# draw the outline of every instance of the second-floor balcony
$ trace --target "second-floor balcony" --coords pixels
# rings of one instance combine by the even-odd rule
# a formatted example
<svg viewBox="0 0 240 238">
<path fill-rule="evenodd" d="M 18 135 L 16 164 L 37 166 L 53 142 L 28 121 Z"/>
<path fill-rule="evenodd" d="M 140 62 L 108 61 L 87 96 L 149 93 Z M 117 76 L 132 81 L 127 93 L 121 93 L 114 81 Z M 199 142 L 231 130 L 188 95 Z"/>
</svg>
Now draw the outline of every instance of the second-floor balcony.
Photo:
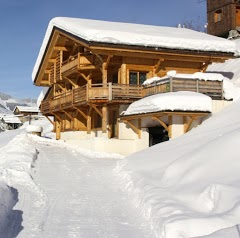
<svg viewBox="0 0 240 238">
<path fill-rule="evenodd" d="M 43 114 L 50 114 L 59 111 L 78 106 L 82 106 L 87 105 L 93 103 L 97 104 L 106 103 L 131 103 L 135 101 L 144 97 L 160 93 L 183 91 L 189 91 L 202 93 L 209 96 L 214 99 L 219 100 L 223 99 L 223 81 L 209 81 L 193 79 L 173 78 L 169 78 L 162 80 L 156 84 L 152 84 L 144 87 L 140 85 L 114 84 L 113 83 L 85 85 L 66 92 L 58 95 L 54 97 L 43 101 L 41 105 L 41 110 Z"/>
<path fill-rule="evenodd" d="M 98 84 L 86 85 L 76 88 L 72 90 L 58 95 L 54 97 L 47 100 L 43 100 L 41 106 L 41 110 L 43 114 L 47 114 L 53 112 L 55 112 L 74 107 L 75 106 L 81 106 L 86 105 L 90 103 L 106 103 L 117 102 L 130 103 L 139 99 L 142 98 L 142 86 L 135 85 L 131 85 L 117 84 L 108 83 L 106 84 Z"/>
</svg>

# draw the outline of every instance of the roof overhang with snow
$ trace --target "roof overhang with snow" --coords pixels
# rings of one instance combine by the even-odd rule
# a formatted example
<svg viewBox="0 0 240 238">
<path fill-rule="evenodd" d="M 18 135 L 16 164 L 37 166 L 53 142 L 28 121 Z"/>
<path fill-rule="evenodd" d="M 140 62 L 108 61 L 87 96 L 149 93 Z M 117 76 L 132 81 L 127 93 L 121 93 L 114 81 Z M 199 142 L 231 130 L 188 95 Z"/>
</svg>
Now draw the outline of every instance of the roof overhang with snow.
<svg viewBox="0 0 240 238">
<path fill-rule="evenodd" d="M 204 115 L 209 114 L 212 110 L 212 99 L 208 96 L 204 95 L 200 93 L 184 91 L 177 92 L 173 92 L 158 94 L 146 97 L 137 101 L 133 102 L 123 114 L 121 118 L 127 118 L 138 116 L 142 117 L 152 115 L 153 113 L 168 114 L 179 114 L 183 115 L 186 114 L 201 113 Z"/>
<path fill-rule="evenodd" d="M 32 75 L 32 79 L 36 85 L 45 85 L 39 82 L 44 78 L 45 72 L 49 63 L 56 55 L 58 50 L 67 50 L 67 42 L 72 41 L 77 45 L 85 46 L 92 54 L 99 54 L 125 56 L 132 55 L 140 56 L 144 58 L 156 58 L 154 59 L 166 58 L 170 60 L 183 56 L 189 60 L 193 57 L 199 62 L 223 62 L 227 59 L 233 57 L 235 50 L 235 43 L 230 41 L 205 34 L 186 29 L 143 25 L 124 23 L 109 22 L 83 19 L 65 18 L 55 18 L 50 22 L 37 59 Z"/>
</svg>

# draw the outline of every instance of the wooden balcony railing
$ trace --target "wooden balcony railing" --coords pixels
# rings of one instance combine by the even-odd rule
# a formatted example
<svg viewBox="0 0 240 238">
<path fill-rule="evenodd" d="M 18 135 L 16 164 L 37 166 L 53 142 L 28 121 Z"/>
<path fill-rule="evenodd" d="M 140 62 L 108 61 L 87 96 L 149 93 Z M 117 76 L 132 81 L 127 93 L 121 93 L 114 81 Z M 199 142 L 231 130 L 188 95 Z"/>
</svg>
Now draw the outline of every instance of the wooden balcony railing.
<svg viewBox="0 0 240 238">
<path fill-rule="evenodd" d="M 63 75 L 66 72 L 71 71 L 75 70 L 73 69 L 79 70 L 83 68 L 84 67 L 92 66 L 94 61 L 94 56 L 90 54 L 79 53 L 77 54 L 72 56 L 67 60 L 62 63 L 61 72 Z"/>
<path fill-rule="evenodd" d="M 44 100 L 41 105 L 41 110 L 43 114 L 64 110 L 64 109 L 86 104 L 90 102 L 110 102 L 112 101 L 117 102 L 121 102 L 123 101 L 129 103 L 133 102 L 144 97 L 160 93 L 183 91 L 189 91 L 202 93 L 207 95 L 215 99 L 223 99 L 223 92 L 222 81 L 207 81 L 192 79 L 174 78 L 163 80 L 161 82 L 155 85 L 144 87 L 137 85 L 111 84 L 113 83 L 99 84 L 95 84 L 82 86 L 65 93 L 59 95 L 47 100 Z"/>
<path fill-rule="evenodd" d="M 107 83 L 108 84 L 97 84 L 87 85 L 74 89 L 73 90 L 59 95 L 47 100 L 42 101 L 41 108 L 42 113 L 45 114 L 52 112 L 60 111 L 75 106 L 83 105 L 89 102 L 94 101 L 100 102 L 104 101 L 106 102 L 110 102 L 114 100 L 124 100 L 130 103 L 138 99 L 142 98 L 142 86 L 134 85 L 127 85 Z"/>
<path fill-rule="evenodd" d="M 184 91 L 189 91 L 202 93 L 209 96 L 214 99 L 223 99 L 223 82 L 221 81 L 208 81 L 195 79 L 183 78 L 167 78 L 169 79 L 162 80 L 155 85 L 151 85 L 143 87 L 142 93 L 143 97 L 149 96 L 152 95 L 159 93 L 171 92 Z"/>
</svg>

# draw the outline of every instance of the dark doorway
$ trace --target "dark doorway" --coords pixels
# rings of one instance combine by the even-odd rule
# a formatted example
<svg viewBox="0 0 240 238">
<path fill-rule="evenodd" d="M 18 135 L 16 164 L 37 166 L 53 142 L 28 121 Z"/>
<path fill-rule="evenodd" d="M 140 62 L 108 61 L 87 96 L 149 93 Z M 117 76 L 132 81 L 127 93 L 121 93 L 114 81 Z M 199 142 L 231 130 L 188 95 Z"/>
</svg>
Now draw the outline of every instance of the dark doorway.
<svg viewBox="0 0 240 238">
<path fill-rule="evenodd" d="M 108 137 L 113 138 L 117 138 L 118 136 L 117 126 L 118 110 L 114 109 L 116 110 L 109 110 L 109 122 L 110 136 Z"/>
<path fill-rule="evenodd" d="M 158 126 L 160 127 L 152 127 L 148 128 L 149 132 L 149 146 L 153 146 L 154 145 L 162 142 L 167 141 L 169 140 L 168 133 L 164 127 Z"/>
</svg>

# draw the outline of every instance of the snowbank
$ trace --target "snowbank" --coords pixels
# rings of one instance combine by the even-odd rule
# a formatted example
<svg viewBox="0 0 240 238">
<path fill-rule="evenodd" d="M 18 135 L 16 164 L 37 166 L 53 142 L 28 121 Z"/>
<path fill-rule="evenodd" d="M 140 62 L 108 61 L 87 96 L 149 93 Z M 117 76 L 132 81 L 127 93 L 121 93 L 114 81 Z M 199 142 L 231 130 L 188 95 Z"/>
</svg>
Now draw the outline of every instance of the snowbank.
<svg viewBox="0 0 240 238">
<path fill-rule="evenodd" d="M 152 147 L 144 151 L 138 152 L 119 162 L 115 172 L 122 184 L 124 190 L 128 191 L 135 205 L 142 210 L 142 214 L 147 218 L 156 232 L 158 237 L 165 238 L 182 238 L 203 236 L 225 228 L 231 227 L 240 224 L 240 163 L 239 159 L 240 135 L 240 99 L 230 106 L 209 119 L 199 127 L 187 133 L 183 136 Z"/>
<path fill-rule="evenodd" d="M 30 133 L 35 132 L 41 133 L 43 130 L 44 129 L 40 126 L 36 125 L 29 125 L 28 127 L 27 125 L 26 132 Z"/>
<path fill-rule="evenodd" d="M 128 115 L 148 113 L 150 112 L 169 111 L 167 110 L 174 111 L 195 111 L 212 112 L 212 99 L 209 97 L 200 93 L 180 91 L 181 92 L 173 92 L 158 94 L 147 97 L 144 98 L 132 103 L 124 113 L 124 116 Z"/>
<path fill-rule="evenodd" d="M 16 202 L 10 188 L 0 179 L 0 235 L 4 229 L 7 225 L 8 221 L 8 218 L 12 212 L 13 206 L 14 206 Z"/>
<path fill-rule="evenodd" d="M 189 132 L 180 138 L 172 140 L 166 143 L 159 144 L 148 149 L 130 156 L 119 163 L 115 171 L 124 189 L 129 192 L 134 204 L 141 209 L 143 214 L 151 223 L 153 228 L 157 230 L 157 236 L 163 238 L 192 237 L 203 236 L 225 228 L 233 226 L 240 223 L 240 166 L 238 149 L 240 146 L 240 99 L 220 113 L 209 119 L 199 127 Z"/>
</svg>

